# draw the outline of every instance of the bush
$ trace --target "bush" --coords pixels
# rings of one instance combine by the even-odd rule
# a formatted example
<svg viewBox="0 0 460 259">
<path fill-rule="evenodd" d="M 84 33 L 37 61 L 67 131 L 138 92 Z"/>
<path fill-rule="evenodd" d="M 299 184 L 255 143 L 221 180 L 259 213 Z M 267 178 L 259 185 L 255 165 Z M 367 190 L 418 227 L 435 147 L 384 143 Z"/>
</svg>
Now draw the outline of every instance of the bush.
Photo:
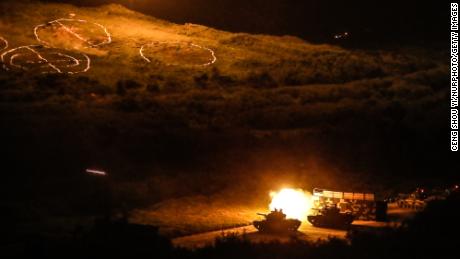
<svg viewBox="0 0 460 259">
<path fill-rule="evenodd" d="M 273 88 L 278 86 L 278 84 L 268 72 L 263 72 L 258 74 L 252 73 L 248 76 L 246 80 L 249 85 L 258 88 Z"/>
<path fill-rule="evenodd" d="M 207 88 L 209 81 L 209 77 L 206 73 L 199 76 L 195 76 L 194 79 L 196 85 L 200 88 Z"/>
<path fill-rule="evenodd" d="M 159 84 L 155 83 L 151 83 L 147 85 L 147 91 L 151 93 L 157 93 L 161 91 L 161 86 L 160 88 Z"/>
<path fill-rule="evenodd" d="M 216 68 L 214 67 L 211 74 L 211 81 L 219 87 L 230 86 L 232 86 L 236 84 L 236 80 L 232 77 L 224 75 L 222 75 L 220 71 Z"/>
<path fill-rule="evenodd" d="M 67 86 L 69 81 L 69 79 L 67 76 L 59 74 L 47 74 L 47 75 L 39 77 L 37 79 L 36 83 L 38 88 L 45 90 L 62 90 L 62 88 Z"/>
<path fill-rule="evenodd" d="M 120 110 L 124 112 L 137 112 L 141 111 L 141 107 L 139 103 L 134 96 L 126 96 L 122 98 L 119 101 L 115 102 L 115 106 Z"/>
<path fill-rule="evenodd" d="M 117 83 L 117 87 L 116 85 L 117 91 L 116 90 L 117 94 L 117 95 L 121 96 L 125 96 L 127 92 L 127 91 L 124 85 L 122 84 Z"/>
<path fill-rule="evenodd" d="M 134 90 L 142 88 L 142 84 L 134 80 L 129 79 L 127 80 L 119 80 L 117 83 L 117 94 L 121 96 L 125 95 L 128 90 Z"/>
</svg>

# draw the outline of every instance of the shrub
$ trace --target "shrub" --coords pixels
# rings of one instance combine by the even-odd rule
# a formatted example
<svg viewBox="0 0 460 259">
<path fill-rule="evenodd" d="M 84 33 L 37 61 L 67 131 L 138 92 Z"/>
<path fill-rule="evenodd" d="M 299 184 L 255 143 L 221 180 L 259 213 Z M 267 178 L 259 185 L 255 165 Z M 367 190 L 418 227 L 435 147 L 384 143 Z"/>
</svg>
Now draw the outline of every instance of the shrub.
<svg viewBox="0 0 460 259">
<path fill-rule="evenodd" d="M 127 91 L 124 85 L 119 83 L 117 83 L 116 89 L 117 87 L 117 92 L 116 90 L 117 95 L 121 96 L 125 96 L 127 92 Z"/>
<path fill-rule="evenodd" d="M 141 107 L 139 104 L 139 103 L 134 96 L 128 96 L 121 98 L 119 101 L 115 102 L 116 107 L 120 110 L 124 112 L 137 112 L 141 111 Z"/>
<path fill-rule="evenodd" d="M 207 88 L 209 80 L 209 76 L 205 73 L 199 76 L 195 76 L 194 79 L 196 85 L 201 88 Z"/>
<path fill-rule="evenodd" d="M 250 86 L 252 86 L 258 88 L 273 88 L 278 86 L 278 84 L 268 72 L 263 72 L 258 74 L 252 73 L 248 76 L 246 80 Z"/>
<path fill-rule="evenodd" d="M 232 86 L 236 84 L 236 80 L 232 77 L 230 76 L 222 75 L 220 71 L 216 68 L 214 67 L 211 73 L 211 81 L 218 86 L 222 87 L 223 86 Z"/>
<path fill-rule="evenodd" d="M 127 80 L 119 80 L 117 83 L 117 89 L 120 85 L 121 86 L 127 90 L 135 89 L 139 89 L 142 88 L 142 84 L 134 80 L 129 79 Z"/>
<path fill-rule="evenodd" d="M 151 83 L 147 85 L 147 91 L 151 93 L 157 93 L 161 91 L 161 88 L 158 83 Z"/>
<path fill-rule="evenodd" d="M 39 77 L 37 79 L 36 83 L 38 88 L 46 90 L 58 90 L 63 87 L 67 86 L 69 79 L 68 77 L 60 74 L 47 74 L 47 75 Z"/>
</svg>

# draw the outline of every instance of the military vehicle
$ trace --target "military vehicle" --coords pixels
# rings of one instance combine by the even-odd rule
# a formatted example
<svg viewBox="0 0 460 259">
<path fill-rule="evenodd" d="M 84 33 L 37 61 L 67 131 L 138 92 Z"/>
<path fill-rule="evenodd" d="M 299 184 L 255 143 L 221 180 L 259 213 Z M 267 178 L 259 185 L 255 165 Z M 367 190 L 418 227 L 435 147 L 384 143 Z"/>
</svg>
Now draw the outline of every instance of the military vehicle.
<svg viewBox="0 0 460 259">
<path fill-rule="evenodd" d="M 425 190 L 421 188 L 417 188 L 415 191 L 409 194 L 399 194 L 398 200 L 397 201 L 398 207 L 403 208 L 408 208 L 416 210 L 420 210 L 424 209 L 427 203 L 428 194 L 427 194 Z"/>
<path fill-rule="evenodd" d="M 256 214 L 262 216 L 265 218 L 264 220 L 254 221 L 253 224 L 260 232 L 275 233 L 292 232 L 296 232 L 301 225 L 301 221 L 296 219 L 287 219 L 285 214 L 280 210 L 275 210 L 267 214 L 258 213 Z"/>
<path fill-rule="evenodd" d="M 318 227 L 344 228 L 348 228 L 354 220 L 354 216 L 348 212 L 344 213 L 340 211 L 340 209 L 336 206 L 332 206 L 330 207 L 326 207 L 320 210 L 314 215 L 308 215 L 307 219 L 313 226 Z"/>
<path fill-rule="evenodd" d="M 380 199 L 373 193 L 351 192 L 334 191 L 317 188 L 313 188 L 313 202 L 314 200 L 313 209 L 320 210 L 323 208 L 335 205 L 339 208 L 341 212 L 350 212 L 356 220 L 369 220 L 386 221 L 387 215 L 387 202 L 382 199 Z"/>
</svg>

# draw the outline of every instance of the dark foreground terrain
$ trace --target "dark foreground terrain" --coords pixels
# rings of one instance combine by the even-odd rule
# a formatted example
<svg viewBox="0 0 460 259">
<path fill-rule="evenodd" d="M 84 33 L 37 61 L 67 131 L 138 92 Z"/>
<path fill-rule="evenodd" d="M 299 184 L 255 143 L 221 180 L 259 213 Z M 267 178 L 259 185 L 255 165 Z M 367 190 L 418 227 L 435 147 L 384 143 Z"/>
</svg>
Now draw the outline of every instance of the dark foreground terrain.
<svg viewBox="0 0 460 259">
<path fill-rule="evenodd" d="M 460 229 L 458 221 L 460 200 L 457 192 L 446 200 L 430 203 L 425 211 L 421 212 L 402 226 L 396 229 L 389 228 L 378 232 L 349 232 L 347 240 L 332 239 L 315 242 L 311 242 L 293 239 L 288 242 L 252 243 L 243 237 L 228 235 L 216 239 L 215 245 L 197 249 L 193 251 L 173 247 L 167 239 L 158 236 L 155 228 L 147 226 L 130 224 L 126 222 L 97 222 L 91 230 L 87 231 L 76 229 L 73 235 L 66 238 L 55 239 L 51 237 L 34 236 L 25 238 L 19 242 L 2 248 L 2 253 L 8 255 L 18 255 L 42 258 L 85 258 L 89 255 L 93 257 L 167 258 L 371 258 L 438 258 L 452 255 L 456 251 L 459 240 L 457 234 Z"/>
</svg>

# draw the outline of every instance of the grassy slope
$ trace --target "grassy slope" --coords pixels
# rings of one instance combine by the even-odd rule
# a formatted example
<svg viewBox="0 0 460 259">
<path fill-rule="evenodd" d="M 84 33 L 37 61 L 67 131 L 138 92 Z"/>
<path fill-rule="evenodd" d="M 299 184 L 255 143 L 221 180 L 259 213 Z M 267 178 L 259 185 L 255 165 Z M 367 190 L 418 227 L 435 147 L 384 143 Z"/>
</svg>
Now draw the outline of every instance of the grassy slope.
<svg viewBox="0 0 460 259">
<path fill-rule="evenodd" d="M 340 113 L 343 109 L 360 110 L 362 106 L 376 106 L 376 110 L 395 102 L 419 101 L 425 97 L 432 101 L 443 97 L 438 91 L 442 84 L 439 80 L 447 73 L 447 67 L 442 58 L 444 54 L 416 48 L 408 48 L 395 51 L 373 50 L 347 50 L 335 46 L 310 44 L 294 37 L 276 37 L 261 35 L 233 34 L 196 25 L 177 25 L 132 12 L 120 6 L 112 5 L 96 8 L 78 8 L 68 5 L 44 4 L 19 0 L 17 4 L 1 3 L 4 14 L 0 18 L 0 34 L 9 41 L 12 47 L 27 44 L 37 44 L 33 35 L 33 26 L 74 13 L 78 18 L 96 22 L 106 25 L 113 37 L 113 43 L 96 49 L 81 49 L 92 57 L 92 69 L 82 79 L 77 76 L 52 81 L 63 87 L 60 94 L 55 94 L 56 89 L 46 89 L 37 94 L 30 77 L 37 80 L 37 75 L 12 75 L 2 71 L 0 79 L 10 81 L 11 87 L 2 87 L 4 100 L 18 101 L 31 99 L 48 104 L 47 98 L 53 98 L 55 102 L 71 103 L 76 101 L 85 106 L 110 107 L 114 104 L 126 111 L 155 109 L 151 115 L 161 124 L 166 119 L 164 112 L 158 112 L 158 107 L 166 111 L 181 123 L 193 128 L 224 127 L 248 127 L 263 129 L 282 128 L 286 129 L 310 127 L 326 115 Z M 150 41 L 182 41 L 200 44 L 215 50 L 218 60 L 215 65 L 207 67 L 184 67 L 145 63 L 139 55 L 139 48 Z M 139 83 L 139 87 L 121 99 L 113 95 L 118 80 L 133 80 Z M 86 98 L 91 93 L 104 95 L 95 102 L 94 98 Z M 72 86 L 62 86 L 66 81 Z M 43 84 L 52 85 L 44 79 Z"/>
<path fill-rule="evenodd" d="M 31 3 L 21 1 L 17 4 L 2 3 L 2 9 L 6 13 L 0 19 L 0 32 L 13 46 L 36 44 L 33 33 L 34 26 L 62 17 L 67 18 L 70 13 L 75 13 L 77 18 L 100 23 L 108 28 L 113 37 L 113 44 L 101 47 L 99 51 L 92 49 L 83 50 L 93 55 L 93 67 L 88 76 L 107 84 L 112 84 L 120 78 L 130 78 L 146 84 L 150 79 L 160 75 L 177 79 L 177 75 L 187 82 L 182 87 L 189 86 L 194 76 L 208 72 L 213 68 L 191 68 L 171 67 L 144 63 L 138 52 L 141 46 L 152 41 L 177 41 L 190 42 L 208 47 L 216 51 L 218 62 L 214 67 L 223 74 L 233 77 L 238 84 L 248 84 L 247 79 L 250 74 L 268 73 L 280 85 L 316 83 L 341 83 L 365 78 L 408 73 L 436 66 L 436 61 L 425 53 L 423 57 L 409 53 L 402 55 L 389 52 L 377 51 L 373 52 L 349 51 L 334 46 L 309 44 L 297 38 L 291 37 L 276 37 L 260 35 L 233 34 L 196 25 L 181 25 L 173 24 L 133 12 L 117 5 L 112 5 L 96 8 L 78 8 L 66 5 Z"/>
</svg>

